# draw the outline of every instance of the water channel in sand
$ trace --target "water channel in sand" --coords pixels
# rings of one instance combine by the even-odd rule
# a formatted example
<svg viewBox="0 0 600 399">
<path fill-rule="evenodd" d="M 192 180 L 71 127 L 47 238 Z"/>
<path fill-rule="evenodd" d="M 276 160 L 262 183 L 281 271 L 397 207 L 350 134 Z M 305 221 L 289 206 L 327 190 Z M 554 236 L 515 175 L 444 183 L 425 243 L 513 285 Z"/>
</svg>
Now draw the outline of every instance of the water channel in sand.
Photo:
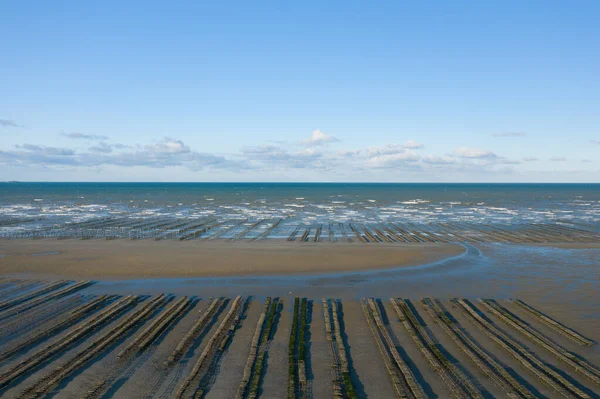
<svg viewBox="0 0 600 399">
<path fill-rule="evenodd" d="M 153 279 L 100 282 L 92 288 L 100 292 L 142 292 L 147 293 L 170 292 L 177 294 L 209 296 L 232 295 L 285 296 L 334 297 L 354 299 L 364 296 L 376 296 L 380 297 L 401 296 L 416 298 L 426 295 L 440 297 L 454 296 L 475 297 L 479 296 L 504 297 L 535 297 L 540 301 L 561 302 L 566 303 L 571 302 L 590 307 L 589 317 L 600 319 L 600 311 L 591 311 L 600 299 L 600 249 L 569 249 L 549 247 L 495 244 L 478 247 L 465 245 L 465 253 L 444 260 L 424 265 L 379 271 L 367 271 L 331 274 L 246 277 Z"/>
</svg>

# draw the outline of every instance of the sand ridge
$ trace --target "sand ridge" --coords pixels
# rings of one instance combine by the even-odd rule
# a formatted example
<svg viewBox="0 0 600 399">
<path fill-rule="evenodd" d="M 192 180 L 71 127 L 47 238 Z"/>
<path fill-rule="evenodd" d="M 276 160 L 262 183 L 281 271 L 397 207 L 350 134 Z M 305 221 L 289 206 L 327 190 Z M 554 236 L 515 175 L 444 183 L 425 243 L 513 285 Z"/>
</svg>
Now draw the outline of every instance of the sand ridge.
<svg viewBox="0 0 600 399">
<path fill-rule="evenodd" d="M 182 242 L 178 241 L 94 240 L 65 240 L 43 239 L 39 240 L 0 240 L 0 253 L 5 255 L 0 261 L 0 270 L 4 275 L 25 273 L 72 278 L 111 279 L 126 279 L 176 277 L 221 277 L 329 273 L 397 268 L 424 265 L 464 253 L 464 248 L 454 244 L 398 244 L 318 243 L 291 243 L 283 241 L 200 241 Z"/>
</svg>

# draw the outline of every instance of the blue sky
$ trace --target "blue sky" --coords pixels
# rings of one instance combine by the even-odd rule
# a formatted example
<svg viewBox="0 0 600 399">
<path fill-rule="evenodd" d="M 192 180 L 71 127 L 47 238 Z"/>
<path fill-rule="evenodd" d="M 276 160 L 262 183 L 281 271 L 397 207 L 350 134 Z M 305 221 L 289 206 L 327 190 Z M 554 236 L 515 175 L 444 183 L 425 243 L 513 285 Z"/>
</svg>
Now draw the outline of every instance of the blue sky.
<svg viewBox="0 0 600 399">
<path fill-rule="evenodd" d="M 599 1 L 559 1 L 301 2 L 246 2 L 60 1 L 0 2 L 0 180 L 105 181 L 600 181 L 600 11 Z"/>
</svg>

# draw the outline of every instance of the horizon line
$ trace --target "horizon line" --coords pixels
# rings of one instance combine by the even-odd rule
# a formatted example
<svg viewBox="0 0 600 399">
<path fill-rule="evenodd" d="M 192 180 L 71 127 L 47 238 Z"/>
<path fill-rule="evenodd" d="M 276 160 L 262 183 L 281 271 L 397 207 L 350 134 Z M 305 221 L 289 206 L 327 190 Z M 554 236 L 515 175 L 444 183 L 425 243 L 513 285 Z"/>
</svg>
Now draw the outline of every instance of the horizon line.
<svg viewBox="0 0 600 399">
<path fill-rule="evenodd" d="M 75 184 L 79 183 L 116 184 L 499 184 L 554 184 L 600 184 L 600 182 L 541 182 L 537 181 L 525 182 L 513 182 L 509 181 L 499 182 L 484 182 L 480 181 L 466 182 L 455 181 L 449 182 L 440 182 L 430 181 L 416 182 L 400 181 L 396 182 L 382 181 L 324 181 L 326 182 L 318 181 L 82 181 L 49 181 L 27 180 L 8 180 L 6 181 L 0 181 L 0 184 L 31 183 L 70 183 Z"/>
</svg>

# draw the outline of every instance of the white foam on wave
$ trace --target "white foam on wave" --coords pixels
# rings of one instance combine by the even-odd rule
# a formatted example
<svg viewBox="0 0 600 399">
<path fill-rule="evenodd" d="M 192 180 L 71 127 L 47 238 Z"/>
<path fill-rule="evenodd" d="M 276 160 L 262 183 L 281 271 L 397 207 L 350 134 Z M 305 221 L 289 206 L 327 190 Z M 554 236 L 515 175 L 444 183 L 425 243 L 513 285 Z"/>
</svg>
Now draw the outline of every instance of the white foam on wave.
<svg viewBox="0 0 600 399">
<path fill-rule="evenodd" d="M 91 210 L 95 209 L 99 210 L 103 210 L 108 208 L 108 206 L 103 204 L 88 204 L 86 205 L 79 205 L 75 207 L 63 207 L 66 208 L 76 209 L 78 208 L 87 210 Z"/>
<path fill-rule="evenodd" d="M 162 214 L 160 210 L 158 209 L 146 209 L 148 210 L 144 210 L 138 213 L 138 215 L 145 216 L 157 216 Z"/>
<path fill-rule="evenodd" d="M 398 203 L 410 205 L 415 205 L 428 203 L 431 201 L 427 200 L 419 199 L 415 199 L 413 200 L 403 201 L 399 201 Z"/>
<path fill-rule="evenodd" d="M 487 207 L 487 209 L 495 211 L 506 211 L 510 210 L 508 208 L 500 207 Z M 481 208 L 484 209 L 486 208 Z"/>
<path fill-rule="evenodd" d="M 508 222 L 531 221 L 550 221 L 560 217 L 567 219 L 596 219 L 600 213 L 600 201 L 589 199 L 554 200 L 543 204 L 526 203 L 527 206 L 519 206 L 512 202 L 494 199 L 488 207 L 485 202 L 466 201 L 432 201 L 417 198 L 402 202 L 400 198 L 384 199 L 367 199 L 364 195 L 354 199 L 352 195 L 345 195 L 348 202 L 340 199 L 341 195 L 331 195 L 321 200 L 288 197 L 284 199 L 280 197 L 255 198 L 237 197 L 246 202 L 228 201 L 221 205 L 221 200 L 200 197 L 201 201 L 193 204 L 176 202 L 177 198 L 160 205 L 160 200 L 143 198 L 98 204 L 93 204 L 91 200 L 84 201 L 72 200 L 54 202 L 48 199 L 33 204 L 30 198 L 27 204 L 10 204 L 0 205 L 0 216 L 38 217 L 43 216 L 50 224 L 115 215 L 137 217 L 152 217 L 165 216 L 190 218 L 210 215 L 223 220 L 246 217 L 250 220 L 284 217 L 292 223 L 308 220 L 317 220 L 321 223 L 330 223 L 334 221 L 360 222 L 383 220 L 403 220 L 415 222 L 456 221 L 479 221 L 483 220 Z"/>
</svg>

